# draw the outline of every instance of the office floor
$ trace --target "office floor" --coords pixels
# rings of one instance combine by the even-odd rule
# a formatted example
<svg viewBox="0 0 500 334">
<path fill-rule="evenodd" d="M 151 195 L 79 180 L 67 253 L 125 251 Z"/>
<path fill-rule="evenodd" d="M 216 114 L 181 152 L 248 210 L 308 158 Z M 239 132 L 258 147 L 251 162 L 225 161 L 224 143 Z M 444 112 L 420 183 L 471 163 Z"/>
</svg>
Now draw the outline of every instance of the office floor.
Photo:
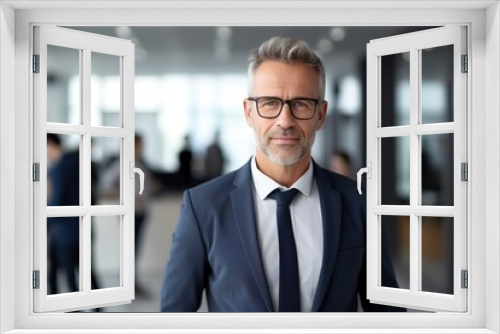
<svg viewBox="0 0 500 334">
<path fill-rule="evenodd" d="M 178 193 L 173 193 L 151 199 L 150 209 L 145 224 L 136 264 L 136 283 L 141 286 L 145 293 L 140 293 L 136 288 L 136 298 L 129 304 L 107 307 L 100 310 L 107 312 L 159 312 L 159 298 L 161 286 L 161 282 L 171 245 L 171 239 L 173 231 L 176 226 L 182 200 L 182 194 Z M 98 262 L 96 266 L 97 275 L 103 286 L 107 286 L 107 282 L 111 282 L 116 281 L 116 275 L 112 275 L 117 271 L 109 270 L 110 262 L 106 257 L 106 249 L 114 236 L 105 234 L 109 231 L 103 230 L 97 230 L 97 235 L 95 248 L 97 254 L 103 254 L 97 257 Z M 96 228 L 100 228 L 98 224 Z"/>
</svg>

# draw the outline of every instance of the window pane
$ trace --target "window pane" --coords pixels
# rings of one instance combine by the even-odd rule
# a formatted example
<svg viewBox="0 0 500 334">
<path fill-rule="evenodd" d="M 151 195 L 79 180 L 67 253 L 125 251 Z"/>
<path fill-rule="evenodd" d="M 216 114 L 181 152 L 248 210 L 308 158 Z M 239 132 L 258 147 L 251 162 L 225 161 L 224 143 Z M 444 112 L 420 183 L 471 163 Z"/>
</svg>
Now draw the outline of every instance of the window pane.
<svg viewBox="0 0 500 334">
<path fill-rule="evenodd" d="M 81 137 L 77 135 L 70 135 L 48 134 L 47 137 L 47 206 L 77 206 L 81 204 L 80 193 L 80 159 L 79 146 Z"/>
<path fill-rule="evenodd" d="M 96 216 L 92 218 L 92 249 L 91 268 L 92 274 L 91 278 L 92 282 L 92 289 L 101 289 L 121 286 L 120 281 L 120 277 L 121 269 L 120 265 L 121 253 L 121 216 Z"/>
<path fill-rule="evenodd" d="M 453 168 L 454 154 L 454 134 L 439 134 L 437 135 L 426 135 L 421 137 L 422 147 L 421 163 L 422 183 L 422 205 L 429 205 L 450 206 L 454 206 L 454 172 Z"/>
<path fill-rule="evenodd" d="M 120 117 L 105 117 L 105 113 L 119 113 L 121 108 L 121 91 L 120 68 L 120 57 L 100 53 L 92 52 L 91 57 L 91 69 L 92 73 L 91 82 L 91 126 L 103 126 L 120 127 Z"/>
<path fill-rule="evenodd" d="M 410 270 L 410 216 L 381 216 L 382 235 L 383 233 L 386 237 L 382 237 L 382 245 L 387 246 L 391 254 L 391 258 L 382 258 L 382 268 L 392 265 L 394 269 L 398 283 L 400 289 L 409 289 L 410 285 Z M 382 278 L 382 286 L 389 286 Z"/>
<path fill-rule="evenodd" d="M 430 49 L 423 49 L 421 53 L 422 61 L 422 65 L 421 76 L 422 74 L 421 89 L 422 124 L 430 123 L 453 122 L 453 84 L 454 80 L 453 69 L 453 45 L 449 45 Z"/>
<path fill-rule="evenodd" d="M 454 227 L 453 222 L 453 218 L 449 217 L 421 217 L 422 227 L 422 291 L 433 292 L 448 294 L 453 294 L 453 272 L 454 268 L 453 263 L 453 233 Z"/>
<path fill-rule="evenodd" d="M 410 61 L 410 52 L 396 54 L 383 56 L 381 58 L 381 126 L 385 127 L 405 125 L 410 125 Z"/>
<path fill-rule="evenodd" d="M 80 50 L 50 45 L 47 45 L 47 121 L 51 122 L 76 124 L 80 123 L 80 82 L 79 78 L 80 72 Z"/>
<path fill-rule="evenodd" d="M 120 205 L 121 184 L 120 177 L 121 172 L 120 163 L 121 138 L 103 137 L 92 137 L 92 180 L 91 185 L 92 201 L 92 205 Z"/>
<path fill-rule="evenodd" d="M 80 251 L 80 223 L 81 217 L 49 217 L 47 220 L 47 241 L 48 245 L 47 274 L 47 290 L 49 295 L 80 291 L 79 267 Z"/>
<path fill-rule="evenodd" d="M 386 205 L 409 205 L 410 181 L 410 141 L 408 136 L 403 137 L 390 137 L 381 139 L 381 191 L 382 199 L 381 204 Z"/>
</svg>

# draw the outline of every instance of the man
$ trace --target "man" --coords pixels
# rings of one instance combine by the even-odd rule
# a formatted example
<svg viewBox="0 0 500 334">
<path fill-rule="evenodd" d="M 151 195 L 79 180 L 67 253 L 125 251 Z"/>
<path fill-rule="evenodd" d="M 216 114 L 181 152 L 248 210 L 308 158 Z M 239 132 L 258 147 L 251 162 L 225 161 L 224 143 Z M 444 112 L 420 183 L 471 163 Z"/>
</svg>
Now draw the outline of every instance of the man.
<svg viewBox="0 0 500 334">
<path fill-rule="evenodd" d="M 365 239 L 366 199 L 358 194 L 354 181 L 321 168 L 310 158 L 316 132 L 322 128 L 328 106 L 325 100 L 325 71 L 320 59 L 301 41 L 276 37 L 265 42 L 251 53 L 249 69 L 249 97 L 243 103 L 246 121 L 255 133 L 256 149 L 254 157 L 240 169 L 185 192 L 182 210 L 174 236 L 161 294 L 161 311 L 197 311 L 205 289 L 209 311 L 232 312 L 303 311 L 356 311 L 358 293 L 364 309 L 370 311 L 393 311 L 397 309 L 369 303 L 366 299 L 366 266 Z M 397 286 L 392 266 L 384 261 L 383 286 Z M 278 196 L 289 191 L 297 194 L 285 211 Z M 291 221 L 293 232 L 284 229 Z"/>
</svg>

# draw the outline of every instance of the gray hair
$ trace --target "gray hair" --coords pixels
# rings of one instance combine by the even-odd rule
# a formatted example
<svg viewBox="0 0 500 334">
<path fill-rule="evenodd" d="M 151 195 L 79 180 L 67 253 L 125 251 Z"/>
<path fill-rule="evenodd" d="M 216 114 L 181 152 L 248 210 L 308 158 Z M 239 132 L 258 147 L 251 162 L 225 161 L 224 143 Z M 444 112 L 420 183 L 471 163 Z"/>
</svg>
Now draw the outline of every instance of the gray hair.
<svg viewBox="0 0 500 334">
<path fill-rule="evenodd" d="M 305 64 L 310 66 L 318 72 L 319 76 L 319 84 L 320 98 L 324 100 L 325 94 L 326 78 L 324 65 L 316 53 L 303 41 L 295 38 L 274 37 L 262 43 L 259 47 L 252 50 L 249 57 L 248 78 L 248 86 L 249 94 L 253 86 L 253 80 L 254 74 L 258 67 L 264 62 L 270 60 L 278 61 L 287 64 Z"/>
</svg>

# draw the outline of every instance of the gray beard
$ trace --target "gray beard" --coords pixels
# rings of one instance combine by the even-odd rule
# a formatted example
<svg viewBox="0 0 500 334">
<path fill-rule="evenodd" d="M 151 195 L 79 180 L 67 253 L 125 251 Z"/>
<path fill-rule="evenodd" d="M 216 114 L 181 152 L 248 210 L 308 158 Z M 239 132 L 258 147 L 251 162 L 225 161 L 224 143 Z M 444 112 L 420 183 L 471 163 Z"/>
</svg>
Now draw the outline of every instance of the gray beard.
<svg viewBox="0 0 500 334">
<path fill-rule="evenodd" d="M 292 148 L 292 147 L 283 149 L 286 151 L 291 152 L 293 151 L 293 153 L 283 157 L 280 154 L 282 151 L 276 153 L 269 150 L 267 146 L 261 143 L 260 148 L 264 155 L 270 159 L 274 163 L 281 166 L 287 166 L 292 165 L 296 163 L 302 159 L 308 151 L 305 147 Z"/>
</svg>

